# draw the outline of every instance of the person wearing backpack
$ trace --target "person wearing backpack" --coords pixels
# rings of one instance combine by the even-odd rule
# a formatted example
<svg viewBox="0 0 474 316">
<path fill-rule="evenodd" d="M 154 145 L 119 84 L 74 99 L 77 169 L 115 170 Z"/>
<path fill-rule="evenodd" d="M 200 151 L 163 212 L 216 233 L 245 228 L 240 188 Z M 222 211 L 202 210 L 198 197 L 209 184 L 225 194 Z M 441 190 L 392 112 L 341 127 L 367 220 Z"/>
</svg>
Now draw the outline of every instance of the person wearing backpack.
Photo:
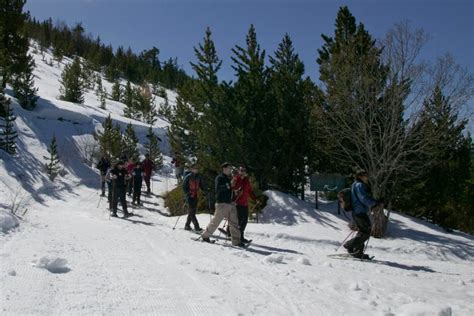
<svg viewBox="0 0 474 316">
<path fill-rule="evenodd" d="M 343 244 L 344 248 L 353 256 L 357 258 L 365 258 L 368 256 L 364 254 L 365 242 L 369 239 L 371 231 L 371 222 L 368 213 L 370 209 L 379 203 L 369 195 L 368 190 L 369 179 L 368 174 L 365 170 L 358 170 L 356 173 L 356 178 L 351 187 L 351 197 L 352 213 L 354 222 L 358 228 L 358 232 L 354 238 Z"/>
<path fill-rule="evenodd" d="M 184 178 L 182 187 L 184 192 L 186 196 L 186 200 L 188 205 L 188 214 L 186 223 L 184 229 L 187 230 L 191 230 L 190 224 L 193 223 L 195 231 L 202 231 L 196 216 L 198 201 L 198 190 L 205 191 L 202 179 L 198 172 L 198 168 L 197 164 L 193 164 L 190 169 L 192 171 Z"/>
</svg>

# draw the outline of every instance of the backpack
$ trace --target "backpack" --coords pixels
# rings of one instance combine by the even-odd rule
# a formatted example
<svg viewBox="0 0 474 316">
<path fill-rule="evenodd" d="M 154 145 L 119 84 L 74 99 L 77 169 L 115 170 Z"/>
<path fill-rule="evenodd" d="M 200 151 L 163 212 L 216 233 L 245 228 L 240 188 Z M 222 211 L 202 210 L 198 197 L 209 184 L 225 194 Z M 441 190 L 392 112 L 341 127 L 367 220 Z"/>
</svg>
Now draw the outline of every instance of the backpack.
<svg viewBox="0 0 474 316">
<path fill-rule="evenodd" d="M 341 206 L 344 211 L 348 212 L 352 211 L 353 208 L 352 201 L 351 193 L 352 189 L 350 188 L 346 188 L 338 192 L 337 196 Z"/>
</svg>

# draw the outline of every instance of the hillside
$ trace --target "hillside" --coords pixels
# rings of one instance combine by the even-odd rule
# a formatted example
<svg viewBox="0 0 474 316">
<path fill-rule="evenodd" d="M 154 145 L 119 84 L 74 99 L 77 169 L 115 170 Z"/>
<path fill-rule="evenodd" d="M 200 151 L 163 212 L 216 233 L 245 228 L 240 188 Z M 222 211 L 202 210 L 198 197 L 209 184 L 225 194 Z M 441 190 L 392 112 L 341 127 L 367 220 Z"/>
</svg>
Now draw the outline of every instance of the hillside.
<svg viewBox="0 0 474 316">
<path fill-rule="evenodd" d="M 23 111 L 13 99 L 13 103 L 19 135 L 17 158 L 2 157 L 0 164 L 0 209 L 8 210 L 15 196 L 25 196 L 23 207 L 29 209 L 17 228 L 0 235 L 0 267 L 1 309 L 3 315 L 33 314 L 74 314 L 247 315 L 474 315 L 474 237 L 457 232 L 449 234 L 434 225 L 398 214 L 392 214 L 387 238 L 369 241 L 367 252 L 375 256 L 376 261 L 364 262 L 329 258 L 348 234 L 347 218 L 337 214 L 334 202 L 320 201 L 320 210 L 314 210 L 314 201 L 302 201 L 276 191 L 266 191 L 269 200 L 258 223 L 249 223 L 247 236 L 254 241 L 247 250 L 232 248 L 225 239 L 217 235 L 218 242 L 212 245 L 190 240 L 197 235 L 183 230 L 184 218 L 179 219 L 176 230 L 172 229 L 178 219 L 169 216 L 160 196 L 177 185 L 170 167 L 169 146 L 165 138 L 166 121 L 159 120 L 153 129 L 163 140 L 161 147 L 165 155 L 165 168 L 153 177 L 153 196 L 143 198 L 145 206 L 133 210 L 136 216 L 126 219 L 110 218 L 106 209 L 106 199 L 99 196 L 97 171 L 84 163 L 83 145 L 110 112 L 114 121 L 124 127 L 130 120 L 122 116 L 123 104 L 107 100 L 107 110 L 101 110 L 94 92 L 88 92 L 83 106 L 58 100 L 60 75 L 63 65 L 50 67 L 35 54 L 37 67 L 35 71 L 40 98 L 37 109 L 33 112 Z M 66 172 L 52 184 L 42 170 L 43 157 L 53 134 L 58 138 L 60 157 Z M 132 121 L 139 137 L 143 142 L 147 126 L 139 121 Z M 203 228 L 208 224 L 210 216 L 202 213 L 198 218 Z M 172 91 L 167 91 L 171 102 L 176 98 Z M 104 85 L 109 92 L 112 85 L 104 81 Z"/>
</svg>

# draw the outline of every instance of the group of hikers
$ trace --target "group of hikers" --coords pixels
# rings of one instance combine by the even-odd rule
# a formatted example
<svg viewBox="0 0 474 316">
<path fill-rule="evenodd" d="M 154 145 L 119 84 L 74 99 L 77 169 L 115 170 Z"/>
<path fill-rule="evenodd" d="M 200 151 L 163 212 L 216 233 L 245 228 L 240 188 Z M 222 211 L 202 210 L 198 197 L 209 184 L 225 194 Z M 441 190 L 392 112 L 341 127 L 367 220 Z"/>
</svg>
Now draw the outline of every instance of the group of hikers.
<svg viewBox="0 0 474 316">
<path fill-rule="evenodd" d="M 111 216 L 117 217 L 117 210 L 118 202 L 120 201 L 125 218 L 134 214 L 129 212 L 127 206 L 126 195 L 132 196 L 132 205 L 141 205 L 141 192 L 143 180 L 144 180 L 147 188 L 146 194 L 151 194 L 151 178 L 155 165 L 147 153 L 143 162 L 138 159 L 124 157 L 116 162 L 112 164 L 108 155 L 104 155 L 97 164 L 97 168 L 100 172 L 101 188 L 102 192 L 101 196 L 105 196 L 106 188 L 106 183 L 108 190 L 108 199 Z"/>
<path fill-rule="evenodd" d="M 233 245 L 241 247 L 247 246 L 250 241 L 245 238 L 244 234 L 248 221 L 248 202 L 249 198 L 257 200 L 249 180 L 246 168 L 242 166 L 238 169 L 234 169 L 231 164 L 226 162 L 222 166 L 222 172 L 215 178 L 215 189 L 216 199 L 214 216 L 204 231 L 197 220 L 196 213 L 198 202 L 198 190 L 205 191 L 202 179 L 199 173 L 197 164 L 191 165 L 189 174 L 185 176 L 182 185 L 188 206 L 188 214 L 184 229 L 191 230 L 191 222 L 195 231 L 202 232 L 201 237 L 204 242 L 211 242 L 210 237 L 216 230 L 224 218 L 227 224 L 227 228 L 224 232 L 231 240 Z"/>
<path fill-rule="evenodd" d="M 188 213 L 184 229 L 192 230 L 191 223 L 194 227 L 194 231 L 199 232 L 203 242 L 211 242 L 210 237 L 218 228 L 228 236 L 234 246 L 245 247 L 252 241 L 245 238 L 244 234 L 248 221 L 249 210 L 248 205 L 249 198 L 257 200 L 252 188 L 246 168 L 242 166 L 237 169 L 227 162 L 221 165 L 222 171 L 215 179 L 215 211 L 214 216 L 204 231 L 200 226 L 196 215 L 199 199 L 199 191 L 206 195 L 206 190 L 196 162 L 188 167 L 188 171 L 184 172 L 184 168 L 178 160 L 174 157 L 175 173 L 185 195 Z M 117 205 L 120 200 L 125 217 L 132 215 L 127 211 L 126 194 L 133 195 L 132 205 L 140 205 L 140 198 L 143 178 L 147 187 L 147 193 L 150 193 L 150 181 L 154 165 L 147 154 L 143 162 L 131 160 L 120 160 L 112 166 L 107 156 L 103 157 L 97 166 L 101 174 L 102 196 L 105 196 L 105 184 L 108 184 L 110 210 L 113 216 L 117 217 Z M 369 257 L 364 253 L 366 241 L 370 238 L 371 222 L 368 214 L 371 208 L 382 202 L 372 199 L 369 193 L 369 180 L 368 173 L 364 170 L 358 170 L 355 175 L 355 179 L 350 189 L 351 206 L 353 222 L 357 227 L 357 235 L 342 245 L 352 257 L 364 259 Z M 225 218 L 227 230 L 218 227 Z"/>
</svg>

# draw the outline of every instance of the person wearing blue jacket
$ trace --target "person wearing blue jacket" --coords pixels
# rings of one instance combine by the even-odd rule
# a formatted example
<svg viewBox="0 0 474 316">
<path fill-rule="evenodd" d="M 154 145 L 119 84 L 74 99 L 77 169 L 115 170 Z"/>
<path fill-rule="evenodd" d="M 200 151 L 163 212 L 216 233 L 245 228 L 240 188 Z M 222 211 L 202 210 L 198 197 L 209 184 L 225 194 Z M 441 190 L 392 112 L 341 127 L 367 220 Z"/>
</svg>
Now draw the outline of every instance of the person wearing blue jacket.
<svg viewBox="0 0 474 316">
<path fill-rule="evenodd" d="M 344 248 L 353 256 L 357 258 L 365 258 L 368 256 L 364 254 L 365 242 L 369 239 L 371 231 L 371 222 L 368 213 L 370 209 L 375 206 L 378 202 L 371 197 L 368 192 L 368 185 L 369 181 L 368 174 L 365 170 L 359 170 L 356 174 L 356 178 L 351 188 L 351 196 L 353 209 L 352 210 L 353 219 L 358 229 L 358 232 L 355 237 L 344 244 Z"/>
</svg>

